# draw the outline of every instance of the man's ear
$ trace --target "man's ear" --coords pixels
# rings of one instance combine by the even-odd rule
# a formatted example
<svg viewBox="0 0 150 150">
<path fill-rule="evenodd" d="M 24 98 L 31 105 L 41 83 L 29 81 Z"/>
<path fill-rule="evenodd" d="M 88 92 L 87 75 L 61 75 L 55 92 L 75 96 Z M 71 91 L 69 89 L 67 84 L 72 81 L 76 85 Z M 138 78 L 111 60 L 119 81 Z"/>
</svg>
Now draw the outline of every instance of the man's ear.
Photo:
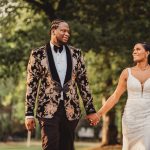
<svg viewBox="0 0 150 150">
<path fill-rule="evenodd" d="M 53 35 L 55 35 L 55 30 L 53 28 L 51 31 L 52 36 Z"/>
</svg>

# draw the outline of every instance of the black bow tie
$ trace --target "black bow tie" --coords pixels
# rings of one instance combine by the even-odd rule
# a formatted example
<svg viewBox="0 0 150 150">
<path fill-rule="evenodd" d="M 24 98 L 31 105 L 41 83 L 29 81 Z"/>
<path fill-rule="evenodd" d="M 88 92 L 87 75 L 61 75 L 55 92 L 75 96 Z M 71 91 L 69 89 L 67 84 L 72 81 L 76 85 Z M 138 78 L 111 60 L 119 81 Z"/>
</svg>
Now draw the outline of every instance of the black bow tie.
<svg viewBox="0 0 150 150">
<path fill-rule="evenodd" d="M 57 54 L 58 51 L 61 53 L 63 49 L 63 45 L 62 45 L 59 47 L 55 45 L 54 46 L 54 50 Z"/>
</svg>

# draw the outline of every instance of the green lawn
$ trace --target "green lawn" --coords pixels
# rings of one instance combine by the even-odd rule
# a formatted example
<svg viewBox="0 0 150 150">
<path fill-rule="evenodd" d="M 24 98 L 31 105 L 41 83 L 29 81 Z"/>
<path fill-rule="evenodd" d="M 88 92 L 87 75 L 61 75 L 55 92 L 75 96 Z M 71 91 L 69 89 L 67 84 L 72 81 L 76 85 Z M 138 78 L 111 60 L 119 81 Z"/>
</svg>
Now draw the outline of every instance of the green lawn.
<svg viewBox="0 0 150 150">
<path fill-rule="evenodd" d="M 40 144 L 42 143 L 38 142 L 32 142 L 30 147 L 27 147 L 25 142 L 9 142 L 5 143 L 0 143 L 0 150 L 41 150 L 41 146 Z M 75 150 L 91 150 L 91 148 L 95 147 L 95 143 L 83 142 L 79 142 L 75 143 Z"/>
<path fill-rule="evenodd" d="M 29 148 L 28 148 L 24 146 L 20 146 L 16 144 L 16 146 L 7 145 L 1 146 L 0 145 L 0 150 L 40 150 L 42 149 L 38 146 L 32 146 Z"/>
</svg>

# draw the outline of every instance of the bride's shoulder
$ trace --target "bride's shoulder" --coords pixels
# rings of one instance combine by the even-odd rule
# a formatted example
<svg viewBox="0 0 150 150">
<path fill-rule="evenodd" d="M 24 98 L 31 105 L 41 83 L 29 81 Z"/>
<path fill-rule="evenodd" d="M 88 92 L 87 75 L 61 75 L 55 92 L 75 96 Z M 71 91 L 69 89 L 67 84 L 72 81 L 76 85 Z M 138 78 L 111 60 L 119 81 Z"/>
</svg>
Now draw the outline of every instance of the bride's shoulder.
<svg viewBox="0 0 150 150">
<path fill-rule="evenodd" d="M 129 70 L 129 68 L 126 68 L 122 70 L 121 75 L 121 76 L 125 78 L 125 79 L 128 78 Z"/>
<path fill-rule="evenodd" d="M 126 68 L 122 70 L 123 75 L 124 74 L 128 74 L 130 68 Z"/>
</svg>

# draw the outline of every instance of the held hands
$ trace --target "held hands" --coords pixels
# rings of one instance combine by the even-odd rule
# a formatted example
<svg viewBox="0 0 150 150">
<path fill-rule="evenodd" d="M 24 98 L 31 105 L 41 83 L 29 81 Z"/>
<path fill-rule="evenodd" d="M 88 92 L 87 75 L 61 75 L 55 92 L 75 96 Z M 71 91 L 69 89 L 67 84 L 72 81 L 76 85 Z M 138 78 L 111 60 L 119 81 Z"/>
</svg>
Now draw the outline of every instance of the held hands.
<svg viewBox="0 0 150 150">
<path fill-rule="evenodd" d="M 35 129 L 36 124 L 35 123 L 35 119 L 33 118 L 26 118 L 25 121 L 25 126 L 28 131 L 33 131 L 31 130 Z"/>
<path fill-rule="evenodd" d="M 92 126 L 96 126 L 99 122 L 100 121 L 100 117 L 97 113 L 93 113 L 93 114 L 88 115 L 87 114 L 86 119 L 90 121 L 90 125 Z"/>
</svg>

